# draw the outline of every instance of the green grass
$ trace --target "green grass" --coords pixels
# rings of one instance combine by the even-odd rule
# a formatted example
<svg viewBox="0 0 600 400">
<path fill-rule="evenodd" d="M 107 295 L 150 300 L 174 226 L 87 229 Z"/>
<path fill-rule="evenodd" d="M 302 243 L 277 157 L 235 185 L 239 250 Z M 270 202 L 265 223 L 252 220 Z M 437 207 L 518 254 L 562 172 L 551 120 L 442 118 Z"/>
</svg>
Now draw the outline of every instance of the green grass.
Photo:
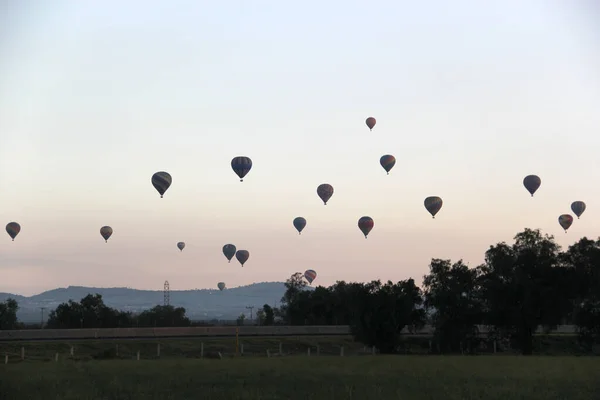
<svg viewBox="0 0 600 400">
<path fill-rule="evenodd" d="M 385 356 L 333 357 L 295 356 L 271 358 L 241 357 L 218 360 L 198 359 L 128 360 L 36 362 L 24 362 L 0 365 L 0 399 L 87 400 L 122 400 L 253 399 L 325 399 L 329 400 L 348 399 L 404 399 L 466 400 L 470 399 L 587 400 L 597 398 L 600 388 L 600 357 L 438 356 Z"/>
</svg>

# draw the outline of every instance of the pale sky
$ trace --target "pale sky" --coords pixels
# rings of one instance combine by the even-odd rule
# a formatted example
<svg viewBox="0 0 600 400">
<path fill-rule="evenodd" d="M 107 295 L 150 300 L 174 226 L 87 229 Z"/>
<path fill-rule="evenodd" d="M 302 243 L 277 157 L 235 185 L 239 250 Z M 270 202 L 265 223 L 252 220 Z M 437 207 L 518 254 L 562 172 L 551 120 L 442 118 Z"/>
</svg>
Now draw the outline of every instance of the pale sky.
<svg viewBox="0 0 600 400">
<path fill-rule="evenodd" d="M 463 259 L 473 267 L 482 262 L 488 246 L 511 238 L 526 227 L 543 229 L 565 247 L 584 236 L 600 236 L 600 41 L 599 12 L 590 1 L 529 0 L 347 1 L 83 1 L 5 0 L 0 11 L 0 223 L 19 222 L 23 229 L 13 243 L 5 232 L 0 244 L 0 291 L 29 295 L 68 285 L 161 289 L 166 278 L 173 289 L 214 288 L 219 280 L 231 287 L 255 282 L 284 280 L 296 271 L 317 270 L 316 284 L 329 285 L 338 280 L 355 281 L 415 279 L 420 285 L 431 258 Z M 588 208 L 565 235 L 556 219 L 576 200 L 586 201 Z M 220 250 L 226 242 L 250 251 L 250 258 L 243 269 L 235 259 L 229 265 Z M 249 155 L 255 165 L 242 184 L 230 167 L 232 157 Z M 150 183 L 152 173 L 165 170 L 174 178 L 163 200 Z M 424 210 L 424 197 L 441 196 L 445 203 L 435 220 Z M 539 174 L 543 184 L 532 199 L 521 183 L 527 174 Z M 318 184 L 331 183 L 336 191 L 326 207 L 315 194 Z M 362 215 L 372 216 L 376 225 L 366 241 L 356 225 Z M 378 163 L 381 155 L 394 154 L 398 162 L 388 177 Z M 300 237 L 291 224 L 296 215 L 307 218 L 307 226 Z M 113 226 L 114 235 L 105 243 L 98 230 L 104 225 Z M 378 121 L 371 133 L 364 122 L 371 115 Z M 175 245 L 179 240 L 188 244 L 181 254 Z"/>
</svg>

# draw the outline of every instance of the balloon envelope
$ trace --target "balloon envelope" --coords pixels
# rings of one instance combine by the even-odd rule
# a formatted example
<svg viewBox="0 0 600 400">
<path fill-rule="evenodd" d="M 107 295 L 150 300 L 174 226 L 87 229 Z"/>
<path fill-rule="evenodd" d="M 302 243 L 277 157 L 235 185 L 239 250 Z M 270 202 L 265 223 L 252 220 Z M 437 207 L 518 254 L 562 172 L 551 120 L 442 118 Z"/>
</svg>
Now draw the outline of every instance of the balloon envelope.
<svg viewBox="0 0 600 400">
<path fill-rule="evenodd" d="M 536 175 L 529 175 L 524 178 L 523 183 L 523 184 L 528 191 L 531 195 L 533 198 L 534 193 L 537 191 L 541 184 L 541 179 Z"/>
<path fill-rule="evenodd" d="M 582 201 L 576 201 L 571 204 L 571 208 L 575 215 L 579 218 L 583 213 L 586 209 L 586 204 Z"/>
<path fill-rule="evenodd" d="M 367 126 L 368 126 L 371 131 L 376 124 L 376 119 L 373 117 L 368 117 L 365 122 Z"/>
<path fill-rule="evenodd" d="M 101 237 L 102 236 L 105 240 L 106 243 L 109 238 L 110 238 L 113 232 L 113 229 L 109 226 L 103 226 L 100 230 Z"/>
<path fill-rule="evenodd" d="M 236 246 L 232 244 L 226 244 L 225 246 L 224 244 L 222 251 L 225 256 L 228 259 L 229 263 L 236 253 Z"/>
<path fill-rule="evenodd" d="M 21 229 L 20 225 L 16 222 L 11 222 L 6 225 L 6 231 L 9 235 L 14 242 L 15 237 L 19 234 L 19 233 Z"/>
<path fill-rule="evenodd" d="M 561 226 L 565 231 L 566 232 L 572 224 L 573 222 L 573 217 L 569 214 L 563 214 L 559 216 L 558 221 Z"/>
<path fill-rule="evenodd" d="M 427 210 L 432 216 L 434 218 L 436 217 L 435 216 L 440 210 L 442 208 L 443 202 L 441 198 L 436 196 L 430 196 L 425 199 L 424 204 L 424 205 Z"/>
<path fill-rule="evenodd" d="M 366 239 L 369 233 L 372 229 L 374 225 L 374 222 L 372 218 L 368 216 L 362 216 L 358 221 L 358 227 L 364 235 Z"/>
<path fill-rule="evenodd" d="M 249 157 L 243 156 L 238 156 L 233 158 L 231 162 L 231 166 L 233 170 L 239 177 L 241 182 L 243 182 L 243 178 L 249 173 L 252 167 L 252 161 Z"/>
<path fill-rule="evenodd" d="M 246 250 L 238 250 L 235 255 L 237 259 L 243 267 L 245 263 L 249 258 L 249 252 Z"/>
<path fill-rule="evenodd" d="M 329 184 L 324 184 L 318 185 L 317 192 L 318 195 L 324 203 L 326 205 L 329 200 L 332 196 L 334 192 L 334 191 L 333 187 Z"/>
<path fill-rule="evenodd" d="M 301 231 L 305 228 L 306 224 L 306 219 L 302 217 L 297 217 L 293 220 L 293 224 L 299 233 L 300 235 L 301 233 Z"/>
<path fill-rule="evenodd" d="M 185 248 L 185 242 L 178 242 L 177 244 L 177 248 L 181 251 Z"/>
<path fill-rule="evenodd" d="M 396 160 L 394 156 L 392 155 L 385 155 L 380 158 L 380 164 L 389 175 L 390 170 L 395 166 Z"/>
<path fill-rule="evenodd" d="M 223 282 L 219 282 L 217 285 L 218 289 L 221 291 L 222 291 L 226 288 L 226 284 Z"/>
<path fill-rule="evenodd" d="M 170 174 L 163 171 L 154 173 L 151 180 L 153 187 L 159 192 L 161 199 L 164 194 L 170 186 L 172 182 L 172 178 Z"/>
<path fill-rule="evenodd" d="M 311 269 L 305 271 L 304 276 L 311 285 L 317 275 L 316 271 L 315 271 Z"/>
</svg>

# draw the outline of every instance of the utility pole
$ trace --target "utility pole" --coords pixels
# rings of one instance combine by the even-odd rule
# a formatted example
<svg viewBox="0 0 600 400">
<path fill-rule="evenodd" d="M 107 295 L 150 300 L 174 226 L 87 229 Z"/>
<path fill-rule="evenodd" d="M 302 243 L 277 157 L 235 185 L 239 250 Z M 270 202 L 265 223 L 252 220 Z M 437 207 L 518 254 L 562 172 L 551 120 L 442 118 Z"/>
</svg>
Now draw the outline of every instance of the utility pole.
<svg viewBox="0 0 600 400">
<path fill-rule="evenodd" d="M 246 306 L 246 309 L 249 309 L 251 314 L 250 320 L 252 321 L 253 319 L 253 310 L 254 306 Z"/>
<path fill-rule="evenodd" d="M 44 325 L 44 310 L 47 308 L 43 307 L 40 307 L 41 311 L 41 324 L 40 329 L 43 329 Z"/>
</svg>

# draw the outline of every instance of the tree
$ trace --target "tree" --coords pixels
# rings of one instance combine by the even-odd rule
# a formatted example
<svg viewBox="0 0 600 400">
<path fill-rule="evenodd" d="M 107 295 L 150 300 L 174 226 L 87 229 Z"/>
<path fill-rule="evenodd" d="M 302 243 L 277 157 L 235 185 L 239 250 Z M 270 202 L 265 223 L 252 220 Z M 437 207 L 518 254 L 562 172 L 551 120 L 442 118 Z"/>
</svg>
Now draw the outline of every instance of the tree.
<svg viewBox="0 0 600 400">
<path fill-rule="evenodd" d="M 300 318 L 304 314 L 300 304 L 302 293 L 305 293 L 304 289 L 307 285 L 303 278 L 303 274 L 299 272 L 296 272 L 284 283 L 286 290 L 281 300 L 280 310 L 285 322 L 292 325 L 299 325 L 304 323 L 304 318 Z M 303 300 L 307 300 L 305 296 Z"/>
<path fill-rule="evenodd" d="M 443 352 L 462 350 L 465 341 L 473 341 L 477 336 L 477 330 L 476 325 L 481 322 L 481 303 L 480 303 L 477 283 L 478 269 L 470 269 L 460 260 L 452 265 L 450 260 L 432 259 L 430 266 L 430 273 L 424 277 L 423 283 L 425 298 L 425 306 L 433 312 L 431 319 L 434 330 L 434 339 L 438 344 L 439 350 Z"/>
<path fill-rule="evenodd" d="M 4 302 L 0 302 L 0 329 L 3 330 L 15 329 L 17 326 L 17 322 L 18 322 L 16 314 L 19 308 L 17 301 L 11 298 L 7 298 Z"/>
<path fill-rule="evenodd" d="M 269 326 L 274 324 L 274 316 L 275 316 L 273 308 L 267 304 L 264 304 L 263 307 L 262 311 L 264 312 L 264 325 Z"/>
<path fill-rule="evenodd" d="M 491 247 L 486 253 L 484 265 L 480 266 L 482 294 L 485 300 L 484 306 L 486 322 L 498 329 L 513 336 L 518 347 L 525 356 L 533 353 L 533 335 L 539 325 L 550 327 L 559 323 L 570 305 L 568 293 L 562 290 L 567 271 L 559 265 L 559 247 L 551 236 L 541 234 L 539 230 L 526 229 L 515 236 L 515 242 L 511 247 L 503 242 Z"/>
<path fill-rule="evenodd" d="M 422 304 L 420 289 L 414 284 L 414 280 L 410 279 L 393 284 L 390 280 L 383 286 L 380 281 L 374 281 L 368 284 L 358 284 L 363 288 L 350 305 L 354 308 L 354 316 L 350 327 L 355 340 L 370 346 L 375 346 L 382 353 L 397 353 L 401 340 L 401 331 L 408 325 L 419 326 L 423 324 L 425 314 L 423 309 L 416 307 Z"/>
<path fill-rule="evenodd" d="M 242 326 L 243 325 L 246 318 L 245 314 L 243 313 L 241 313 L 237 319 L 236 321 L 238 326 Z"/>
<path fill-rule="evenodd" d="M 122 312 L 118 310 L 108 307 L 103 302 L 102 295 L 98 294 L 89 294 L 77 302 L 70 300 L 66 303 L 60 304 L 56 309 L 51 311 L 48 317 L 47 328 L 62 329 L 93 328 L 112 328 L 122 326 L 131 326 L 131 314 Z"/>
<path fill-rule="evenodd" d="M 186 309 L 182 307 L 175 307 L 171 305 L 157 305 L 151 309 L 143 311 L 138 317 L 139 325 L 148 327 L 152 326 L 157 327 L 183 327 L 190 326 L 191 322 L 186 316 Z"/>
</svg>

